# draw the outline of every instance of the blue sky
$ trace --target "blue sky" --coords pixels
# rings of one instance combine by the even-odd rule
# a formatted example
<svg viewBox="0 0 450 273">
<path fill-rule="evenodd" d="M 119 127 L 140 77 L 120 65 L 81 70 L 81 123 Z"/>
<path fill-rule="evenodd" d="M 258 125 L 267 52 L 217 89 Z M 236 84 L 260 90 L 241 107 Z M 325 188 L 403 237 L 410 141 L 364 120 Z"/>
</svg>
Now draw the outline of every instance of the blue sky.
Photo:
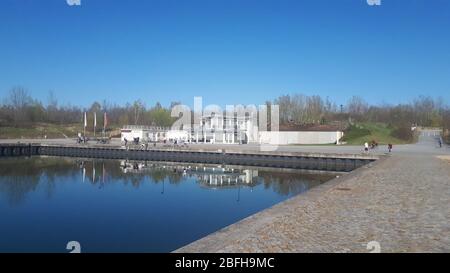
<svg viewBox="0 0 450 273">
<path fill-rule="evenodd" d="M 308 95 L 317 94 L 344 104 L 351 95 L 360 95 L 373 104 L 407 102 L 420 94 L 442 97 L 448 104 L 450 96 L 450 0 L 382 0 L 382 6 L 368 6 L 365 0 L 172 0 L 81 0 L 81 6 L 68 6 L 65 0 L 1 0 L 0 7 L 0 96 L 4 97 L 12 86 L 20 85 L 26 87 L 33 96 L 45 102 L 51 89 L 61 102 L 85 106 L 96 100 L 122 104 L 140 98 L 149 106 L 159 100 L 164 106 L 175 100 L 192 105 L 194 96 L 203 96 L 204 103 L 229 104 L 259 104 L 283 94 L 303 93 Z"/>
</svg>

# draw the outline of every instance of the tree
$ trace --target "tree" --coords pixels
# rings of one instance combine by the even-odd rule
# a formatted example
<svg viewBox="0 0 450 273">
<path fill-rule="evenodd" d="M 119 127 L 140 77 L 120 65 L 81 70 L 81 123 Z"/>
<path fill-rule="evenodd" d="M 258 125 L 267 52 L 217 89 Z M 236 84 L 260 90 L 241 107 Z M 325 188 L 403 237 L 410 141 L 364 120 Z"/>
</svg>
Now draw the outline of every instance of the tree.
<svg viewBox="0 0 450 273">
<path fill-rule="evenodd" d="M 142 101 L 141 100 L 137 100 L 133 103 L 134 115 L 134 124 L 137 125 L 139 121 L 139 118 L 142 113 L 143 112 L 145 107 Z"/>
<path fill-rule="evenodd" d="M 170 109 L 171 109 L 176 106 L 179 105 L 181 105 L 181 102 L 177 101 L 172 101 L 170 105 Z"/>
<path fill-rule="evenodd" d="M 354 96 L 348 101 L 347 106 L 347 110 L 352 117 L 357 118 L 361 118 L 368 110 L 368 104 L 365 100 L 358 96 Z"/>
<path fill-rule="evenodd" d="M 307 96 L 300 94 L 296 94 L 291 97 L 290 95 L 281 96 L 274 100 L 274 104 L 279 105 L 280 117 L 280 123 L 283 124 L 289 123 L 304 124 L 320 123 L 324 116 L 325 112 L 325 104 L 323 100 L 320 96 Z"/>
<path fill-rule="evenodd" d="M 170 126 L 174 123 L 176 119 L 171 117 L 171 110 L 169 109 L 163 108 L 161 104 L 159 102 L 147 112 L 146 115 L 149 125 L 156 126 L 162 126 L 166 127 Z"/>
<path fill-rule="evenodd" d="M 442 118 L 444 135 L 444 140 L 448 143 L 450 143 L 450 109 L 445 109 L 447 110 L 443 110 L 442 114 Z"/>
<path fill-rule="evenodd" d="M 50 91 L 48 96 L 47 109 L 46 107 L 47 117 L 48 121 L 53 122 L 57 122 L 59 119 L 60 121 L 60 116 L 58 114 L 58 102 L 53 92 L 54 91 Z"/>
<path fill-rule="evenodd" d="M 89 112 L 100 112 L 102 109 L 102 105 L 101 107 L 100 103 L 96 102 L 94 102 L 91 106 L 89 110 Z"/>
<path fill-rule="evenodd" d="M 26 121 L 25 120 L 25 115 L 24 110 L 26 106 L 30 101 L 31 99 L 28 93 L 23 87 L 18 86 L 12 88 L 9 93 L 9 102 L 13 110 L 13 115 L 14 125 L 18 127 L 19 123 Z"/>
</svg>

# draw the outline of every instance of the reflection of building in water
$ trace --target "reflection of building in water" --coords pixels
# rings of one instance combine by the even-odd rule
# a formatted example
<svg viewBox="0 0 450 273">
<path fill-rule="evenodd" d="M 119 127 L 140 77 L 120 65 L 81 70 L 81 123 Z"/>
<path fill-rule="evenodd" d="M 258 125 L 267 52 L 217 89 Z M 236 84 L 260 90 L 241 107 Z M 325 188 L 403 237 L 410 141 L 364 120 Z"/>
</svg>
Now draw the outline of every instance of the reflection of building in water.
<svg viewBox="0 0 450 273">
<path fill-rule="evenodd" d="M 120 166 L 123 173 L 142 173 L 149 169 L 146 162 L 128 161 L 123 160 L 120 162 Z"/>
<path fill-rule="evenodd" d="M 245 169 L 247 170 L 236 170 L 239 172 L 213 172 L 215 171 L 204 172 L 200 171 L 195 173 L 196 177 L 198 178 L 198 182 L 205 186 L 214 188 L 219 187 L 241 186 L 243 185 L 252 186 L 256 184 L 257 180 L 258 179 L 254 179 L 258 176 L 258 170 L 251 170 Z"/>
<path fill-rule="evenodd" d="M 196 179 L 198 183 L 204 186 L 213 188 L 241 186 L 253 186 L 257 184 L 258 170 L 250 169 L 241 169 L 212 165 L 192 165 L 180 163 L 169 163 L 128 161 L 122 160 L 120 166 L 123 173 L 149 173 L 160 170 L 164 170 L 168 172 L 177 173 L 181 175 Z"/>
</svg>

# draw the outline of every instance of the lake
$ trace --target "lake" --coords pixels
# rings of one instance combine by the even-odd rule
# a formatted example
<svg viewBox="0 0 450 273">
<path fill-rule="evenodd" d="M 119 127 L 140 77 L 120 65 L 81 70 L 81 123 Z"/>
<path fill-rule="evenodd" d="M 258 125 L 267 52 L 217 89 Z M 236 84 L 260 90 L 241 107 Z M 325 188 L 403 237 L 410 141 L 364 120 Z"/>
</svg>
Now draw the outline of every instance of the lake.
<svg viewBox="0 0 450 273">
<path fill-rule="evenodd" d="M 183 163 L 80 159 L 59 157 L 0 158 L 0 252 L 70 252 L 65 247 L 70 240 L 80 242 L 82 252 L 170 252 L 255 213 L 306 191 L 335 177 L 333 174 L 322 174 L 293 170 L 248 167 L 189 164 Z"/>
</svg>

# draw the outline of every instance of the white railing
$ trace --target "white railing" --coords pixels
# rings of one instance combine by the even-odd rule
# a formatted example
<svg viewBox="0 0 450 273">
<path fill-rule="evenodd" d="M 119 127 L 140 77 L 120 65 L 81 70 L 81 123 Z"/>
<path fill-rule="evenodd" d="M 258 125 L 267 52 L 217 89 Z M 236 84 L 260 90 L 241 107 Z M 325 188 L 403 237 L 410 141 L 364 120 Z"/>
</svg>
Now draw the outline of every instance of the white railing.
<svg viewBox="0 0 450 273">
<path fill-rule="evenodd" d="M 151 126 L 141 125 L 124 125 L 122 129 L 141 130 L 161 131 L 169 131 L 170 127 Z"/>
</svg>

